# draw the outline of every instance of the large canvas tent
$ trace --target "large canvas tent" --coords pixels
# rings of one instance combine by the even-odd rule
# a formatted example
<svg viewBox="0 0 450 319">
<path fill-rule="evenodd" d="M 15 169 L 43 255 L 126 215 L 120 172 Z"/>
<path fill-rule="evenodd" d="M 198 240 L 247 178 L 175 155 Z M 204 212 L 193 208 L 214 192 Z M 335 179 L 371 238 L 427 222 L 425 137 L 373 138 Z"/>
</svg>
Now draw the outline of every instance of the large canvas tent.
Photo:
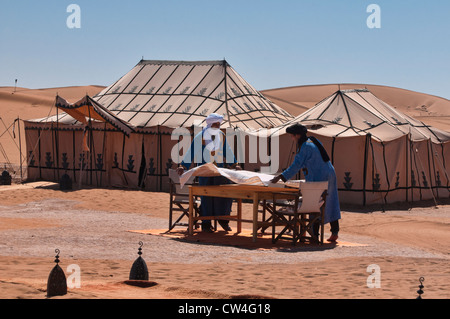
<svg viewBox="0 0 450 319">
<path fill-rule="evenodd" d="M 297 122 L 309 127 L 309 133 L 319 138 L 329 153 L 336 170 L 341 203 L 367 204 L 445 198 L 449 198 L 450 182 L 448 172 L 450 165 L 450 133 L 431 127 L 404 114 L 379 99 L 366 89 L 338 90 L 337 91 L 294 119 L 272 130 L 272 135 L 280 137 L 280 145 L 292 144 L 285 129 L 290 125 Z M 286 168 L 293 161 L 294 147 L 288 151 L 281 153 L 280 163 L 281 169 Z"/>
<path fill-rule="evenodd" d="M 174 129 L 180 127 L 190 128 L 192 132 L 194 126 L 203 126 L 205 118 L 211 113 L 218 113 L 224 116 L 223 126 L 244 131 L 276 127 L 294 118 L 290 114 L 267 99 L 245 80 L 225 61 L 155 61 L 141 60 L 137 65 L 117 81 L 92 98 L 88 96 L 73 104 L 68 103 L 61 97 L 56 97 L 55 106 L 63 112 L 47 118 L 25 121 L 28 162 L 28 180 L 40 179 L 58 181 L 66 172 L 75 182 L 97 186 L 117 186 L 155 190 L 165 190 L 167 186 L 168 169 L 173 166 L 171 151 L 178 141 L 171 138 L 171 134 Z"/>
</svg>

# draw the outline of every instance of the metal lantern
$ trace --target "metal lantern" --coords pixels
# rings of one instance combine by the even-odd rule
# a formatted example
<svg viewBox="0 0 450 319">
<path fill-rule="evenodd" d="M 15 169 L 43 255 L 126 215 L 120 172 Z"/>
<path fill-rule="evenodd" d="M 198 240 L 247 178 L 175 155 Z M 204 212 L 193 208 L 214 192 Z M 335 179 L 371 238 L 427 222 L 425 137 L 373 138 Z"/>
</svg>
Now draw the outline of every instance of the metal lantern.
<svg viewBox="0 0 450 319">
<path fill-rule="evenodd" d="M 10 174 L 7 170 L 4 170 L 0 176 L 0 185 L 11 185 L 12 179 L 11 175 Z"/>
<path fill-rule="evenodd" d="M 420 289 L 416 292 L 420 295 L 416 298 L 418 299 L 422 299 L 422 297 L 421 297 L 424 292 L 423 291 L 424 286 L 423 285 L 424 277 L 420 277 L 419 281 L 420 283 L 419 288 Z"/>
<path fill-rule="evenodd" d="M 72 180 L 68 174 L 65 174 L 61 176 L 60 181 L 60 190 L 72 190 Z"/>
<path fill-rule="evenodd" d="M 56 264 L 50 273 L 48 278 L 47 287 L 47 297 L 59 296 L 67 294 L 67 284 L 66 277 L 62 268 L 58 265 L 59 261 L 59 253 L 60 253 L 59 249 L 55 249 L 56 254 L 55 259 Z"/>
<path fill-rule="evenodd" d="M 130 271 L 129 278 L 129 280 L 149 280 L 148 269 L 145 260 L 141 257 L 142 253 L 142 249 L 143 243 L 139 242 L 140 248 L 139 246 L 138 253 L 139 257 L 135 260 Z"/>
</svg>

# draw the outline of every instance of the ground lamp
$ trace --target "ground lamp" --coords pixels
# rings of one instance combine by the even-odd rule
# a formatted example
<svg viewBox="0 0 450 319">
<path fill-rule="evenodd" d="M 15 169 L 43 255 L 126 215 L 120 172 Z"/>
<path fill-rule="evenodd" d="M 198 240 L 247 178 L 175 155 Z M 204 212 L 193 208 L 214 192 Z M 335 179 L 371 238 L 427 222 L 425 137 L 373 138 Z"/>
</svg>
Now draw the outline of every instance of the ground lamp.
<svg viewBox="0 0 450 319">
<path fill-rule="evenodd" d="M 56 254 L 55 259 L 56 264 L 50 273 L 48 278 L 47 287 L 47 297 L 59 296 L 67 294 L 67 284 L 66 277 L 62 268 L 58 265 L 59 261 L 59 253 L 60 253 L 59 249 L 55 249 Z"/>
</svg>

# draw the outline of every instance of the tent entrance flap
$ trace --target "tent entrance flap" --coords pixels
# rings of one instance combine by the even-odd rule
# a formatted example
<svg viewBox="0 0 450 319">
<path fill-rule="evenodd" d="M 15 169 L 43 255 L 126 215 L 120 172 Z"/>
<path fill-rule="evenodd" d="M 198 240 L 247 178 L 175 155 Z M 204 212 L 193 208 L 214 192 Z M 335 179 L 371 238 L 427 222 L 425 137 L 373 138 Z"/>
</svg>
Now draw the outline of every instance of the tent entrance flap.
<svg viewBox="0 0 450 319">
<path fill-rule="evenodd" d="M 91 98 L 87 95 L 80 100 L 72 104 L 68 102 L 63 98 L 59 96 L 56 97 L 55 105 L 58 109 L 62 110 L 71 116 L 78 121 L 88 126 L 88 119 L 93 119 L 102 122 L 106 122 L 110 124 L 128 136 L 135 130 L 131 127 L 128 123 L 121 119 L 117 117 L 107 109 Z"/>
</svg>

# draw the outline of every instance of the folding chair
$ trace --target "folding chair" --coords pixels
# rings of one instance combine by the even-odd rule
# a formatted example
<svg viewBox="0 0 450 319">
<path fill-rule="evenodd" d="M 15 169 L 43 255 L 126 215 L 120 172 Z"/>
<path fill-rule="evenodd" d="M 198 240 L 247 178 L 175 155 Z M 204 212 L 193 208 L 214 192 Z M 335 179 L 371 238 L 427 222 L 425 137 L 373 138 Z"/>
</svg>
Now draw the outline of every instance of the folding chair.
<svg viewBox="0 0 450 319">
<path fill-rule="evenodd" d="M 279 193 L 274 193 L 272 219 L 272 242 L 276 243 L 280 238 L 292 240 L 294 245 L 299 241 L 302 242 L 308 241 L 323 244 L 324 236 L 324 213 L 326 201 L 328 182 L 310 182 L 300 181 L 299 193 L 292 204 L 277 210 L 277 203 L 276 198 Z M 282 226 L 283 230 L 276 235 L 276 226 Z"/>
<path fill-rule="evenodd" d="M 265 200 L 267 199 L 260 201 L 259 206 L 260 204 L 260 207 L 258 211 L 261 215 L 262 217 L 262 222 L 259 223 L 260 226 L 259 226 L 258 230 L 261 230 L 261 233 L 265 233 L 266 230 L 272 226 L 272 222 L 273 218 L 274 210 L 273 200 Z M 293 200 L 281 199 L 276 199 L 276 206 L 279 207 L 288 207 L 292 205 L 294 199 L 292 196 L 295 196 L 291 194 L 292 199 Z M 276 194 L 280 194 L 282 193 L 278 193 Z"/>
<path fill-rule="evenodd" d="M 182 222 L 183 217 L 189 218 L 189 190 L 188 186 L 194 184 L 194 177 L 187 181 L 181 189 L 179 174 L 178 176 L 177 170 L 169 169 L 170 195 L 169 220 L 169 231 L 173 229 L 176 226 L 189 226 L 188 222 Z M 194 202 L 194 215 L 196 218 L 199 214 L 200 200 L 196 199 Z M 178 218 L 173 222 L 173 216 L 174 212 L 181 212 Z M 195 228 L 199 227 L 195 223 Z"/>
</svg>

